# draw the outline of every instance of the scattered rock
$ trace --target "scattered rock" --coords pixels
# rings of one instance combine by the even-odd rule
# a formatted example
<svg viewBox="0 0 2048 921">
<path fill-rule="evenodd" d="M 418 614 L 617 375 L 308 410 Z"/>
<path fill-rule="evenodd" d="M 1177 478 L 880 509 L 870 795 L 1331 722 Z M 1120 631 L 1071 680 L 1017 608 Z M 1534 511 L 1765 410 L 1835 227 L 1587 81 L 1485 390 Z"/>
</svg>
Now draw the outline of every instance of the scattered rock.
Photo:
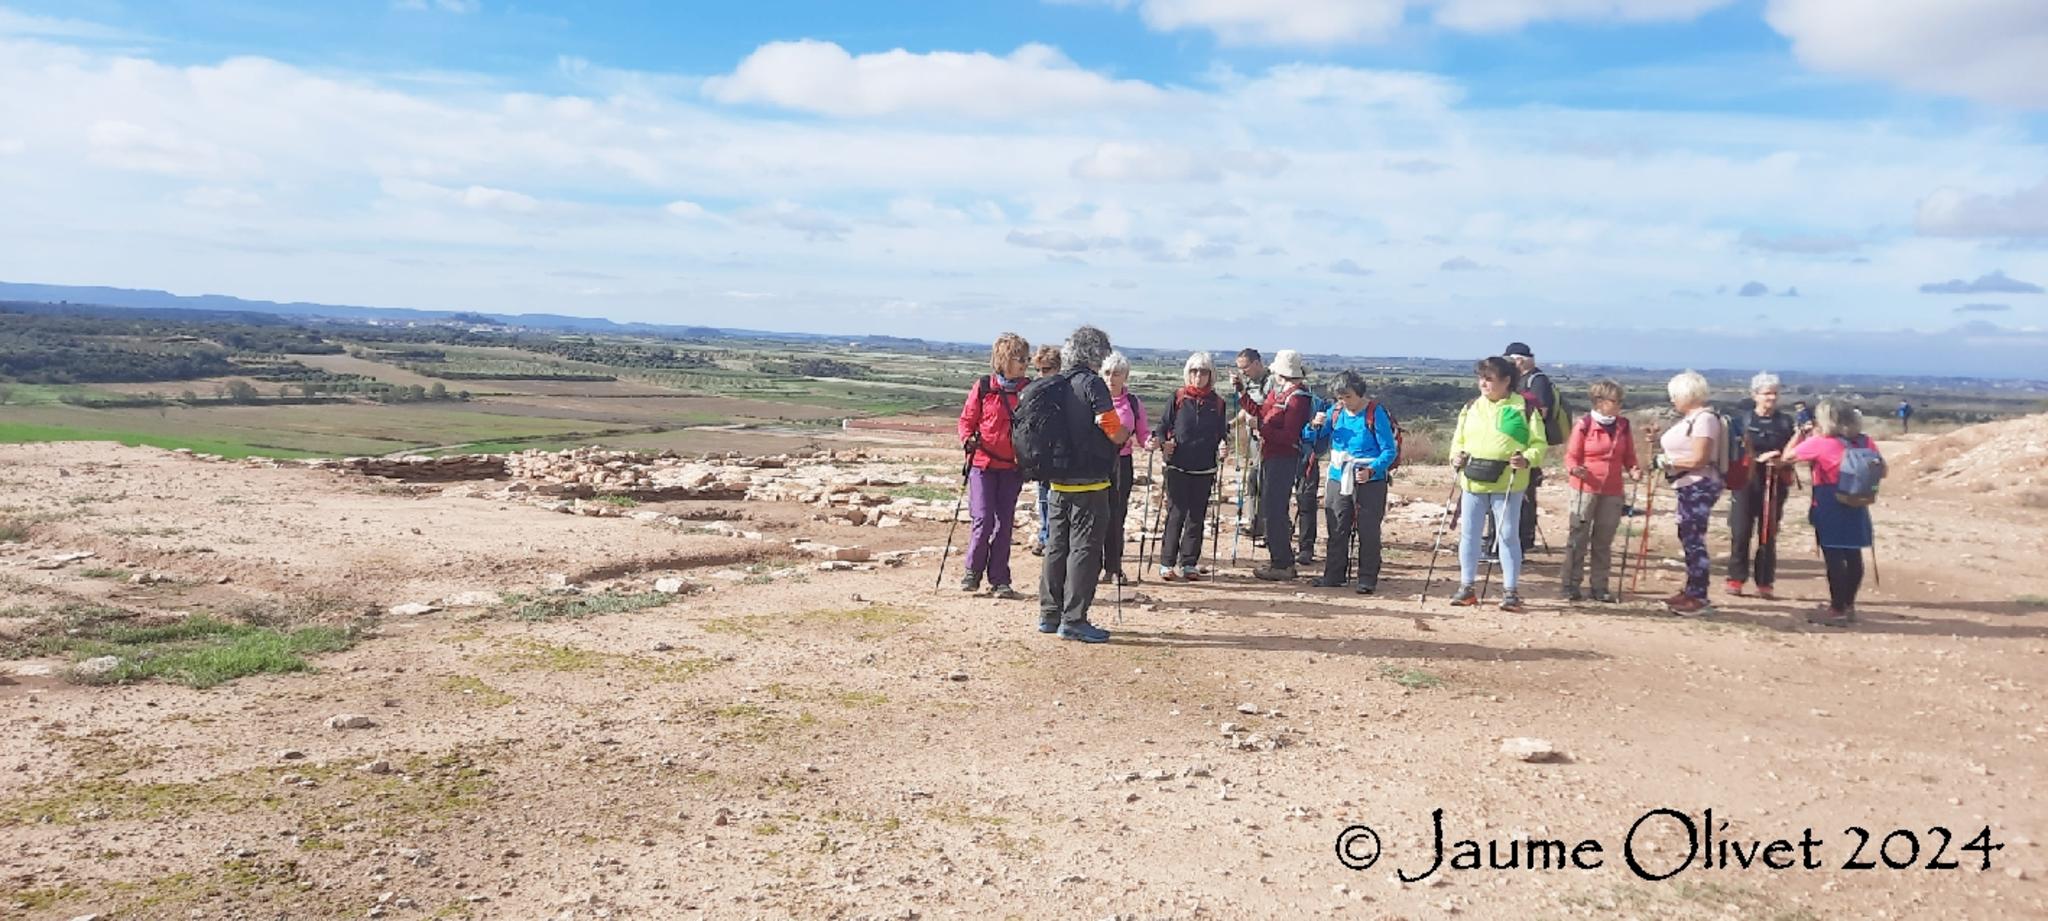
<svg viewBox="0 0 2048 921">
<path fill-rule="evenodd" d="M 946 680 L 954 682 L 964 682 L 970 679 L 967 672 L 955 670 L 947 674 Z"/>
<path fill-rule="evenodd" d="M 276 756 L 280 760 L 301 760 L 306 757 L 303 751 L 296 749 L 285 749 L 279 751 Z"/>
<path fill-rule="evenodd" d="M 468 591 L 442 598 L 440 603 L 445 607 L 454 608 L 468 608 L 493 607 L 501 603 L 502 597 L 499 593 L 487 591 Z"/>
<path fill-rule="evenodd" d="M 1541 763 L 1562 762 L 1567 760 L 1565 753 L 1559 750 L 1549 741 L 1537 738 L 1523 737 L 1506 738 L 1502 743 L 1501 748 L 1502 753 L 1518 760 L 1531 763 Z"/>
<path fill-rule="evenodd" d="M 1240 703 L 1236 709 L 1240 714 L 1253 715 L 1257 715 L 1260 711 L 1259 707 L 1255 704 L 1251 703 Z"/>
<path fill-rule="evenodd" d="M 328 728 L 338 730 L 371 728 L 376 724 L 369 716 L 358 714 L 339 714 L 329 718 L 326 723 Z"/>
<path fill-rule="evenodd" d="M 688 584 L 685 580 L 679 577 L 664 577 L 657 580 L 654 585 L 654 590 L 659 593 L 673 595 L 683 594 Z"/>
<path fill-rule="evenodd" d="M 416 617 L 437 612 L 441 609 L 436 605 L 418 602 L 412 602 L 392 606 L 387 611 L 388 615 L 394 617 Z"/>
<path fill-rule="evenodd" d="M 108 655 L 86 659 L 72 666 L 71 672 L 75 678 L 88 681 L 103 679 L 121 667 L 122 661 L 118 656 Z"/>
<path fill-rule="evenodd" d="M 378 759 L 360 765 L 358 770 L 375 775 L 383 775 L 392 773 L 393 768 L 388 760 Z"/>
<path fill-rule="evenodd" d="M 673 645 L 664 641 L 657 641 L 652 645 L 652 650 L 656 652 L 668 652 L 674 649 Z"/>
</svg>

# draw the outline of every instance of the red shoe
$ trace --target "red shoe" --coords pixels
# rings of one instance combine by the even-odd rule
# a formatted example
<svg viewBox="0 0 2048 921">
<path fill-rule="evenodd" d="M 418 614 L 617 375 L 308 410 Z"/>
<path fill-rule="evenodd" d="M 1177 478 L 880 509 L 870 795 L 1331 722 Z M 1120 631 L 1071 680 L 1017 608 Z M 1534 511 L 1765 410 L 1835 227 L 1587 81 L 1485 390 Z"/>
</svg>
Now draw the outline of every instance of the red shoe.
<svg viewBox="0 0 2048 921">
<path fill-rule="evenodd" d="M 1169 582 L 1173 582 L 1179 580 L 1179 575 L 1175 569 L 1162 567 L 1159 571 L 1159 575 L 1162 581 Z"/>
<path fill-rule="evenodd" d="M 1682 595 L 1677 599 L 1673 600 L 1668 605 L 1670 612 L 1676 615 L 1684 617 L 1698 616 L 1710 613 L 1712 609 L 1707 602 L 1687 596 Z"/>
<path fill-rule="evenodd" d="M 1757 596 L 1763 600 L 1772 601 L 1777 600 L 1772 586 L 1759 583 L 1757 587 Z"/>
<path fill-rule="evenodd" d="M 1741 580 L 1731 579 L 1726 581 L 1726 589 L 1729 594 L 1735 596 L 1740 597 L 1744 595 L 1745 582 Z"/>
<path fill-rule="evenodd" d="M 1201 574 L 1197 571 L 1193 570 L 1184 570 L 1179 577 L 1184 581 L 1191 583 L 1205 581 L 1208 577 Z"/>
</svg>

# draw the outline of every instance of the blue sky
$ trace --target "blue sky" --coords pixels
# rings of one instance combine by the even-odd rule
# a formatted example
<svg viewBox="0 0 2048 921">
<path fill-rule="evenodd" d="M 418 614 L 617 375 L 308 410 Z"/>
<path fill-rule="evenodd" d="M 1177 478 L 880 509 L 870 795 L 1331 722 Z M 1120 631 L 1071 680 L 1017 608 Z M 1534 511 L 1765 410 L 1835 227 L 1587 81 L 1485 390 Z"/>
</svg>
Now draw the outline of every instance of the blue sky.
<svg viewBox="0 0 2048 921">
<path fill-rule="evenodd" d="M 317 4 L 0 0 L 0 182 L 18 219 L 0 227 L 0 280 L 147 287 L 287 300 L 599 315 L 619 319 L 986 339 L 1007 328 L 1050 340 L 1082 320 L 1148 347 L 1242 344 L 1370 354 L 1465 355 L 1512 333 L 1557 360 L 1615 360 L 2035 374 L 2048 327 L 2048 4 L 2019 0 L 1871 4 L 1860 0 L 1024 0 L 977 3 L 513 3 L 494 0 L 374 0 Z"/>
</svg>

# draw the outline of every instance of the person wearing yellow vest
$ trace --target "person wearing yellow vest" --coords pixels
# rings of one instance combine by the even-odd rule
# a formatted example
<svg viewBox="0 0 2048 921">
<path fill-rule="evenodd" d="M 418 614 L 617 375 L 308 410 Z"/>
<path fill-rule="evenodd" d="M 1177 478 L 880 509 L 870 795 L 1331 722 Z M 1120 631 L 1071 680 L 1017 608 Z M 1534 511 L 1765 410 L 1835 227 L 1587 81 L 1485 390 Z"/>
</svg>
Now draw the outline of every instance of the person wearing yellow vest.
<svg viewBox="0 0 2048 921">
<path fill-rule="evenodd" d="M 1477 606 L 1478 599 L 1474 586 L 1480 560 L 1482 534 L 1489 511 L 1499 522 L 1518 522 L 1530 471 L 1542 463 L 1548 444 L 1542 420 L 1526 397 L 1512 391 L 1517 369 L 1506 359 L 1494 355 L 1475 364 L 1479 396 L 1460 411 L 1450 448 L 1452 465 L 1458 470 L 1462 499 L 1459 546 L 1461 586 L 1450 603 L 1456 606 Z M 1514 527 L 1502 527 L 1497 536 L 1497 552 L 1501 560 L 1504 590 L 1499 609 L 1513 613 L 1524 609 L 1518 586 L 1524 552 Z"/>
</svg>

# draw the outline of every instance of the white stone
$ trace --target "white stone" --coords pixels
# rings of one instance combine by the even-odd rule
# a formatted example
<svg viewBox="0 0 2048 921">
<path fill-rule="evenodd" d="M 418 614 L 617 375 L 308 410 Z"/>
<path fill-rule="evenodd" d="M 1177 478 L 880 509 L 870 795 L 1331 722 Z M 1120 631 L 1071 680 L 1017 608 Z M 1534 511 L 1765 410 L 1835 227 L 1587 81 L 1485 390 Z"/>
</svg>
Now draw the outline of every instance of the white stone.
<svg viewBox="0 0 2048 921">
<path fill-rule="evenodd" d="M 374 727 L 375 723 L 367 716 L 359 714 L 339 714 L 329 718 L 326 724 L 329 729 L 357 729 Z"/>
<path fill-rule="evenodd" d="M 1540 763 L 1564 760 L 1564 753 L 1560 751 L 1549 741 L 1537 738 L 1522 737 L 1504 739 L 1501 746 L 1501 753 L 1525 762 Z"/>
<path fill-rule="evenodd" d="M 121 667 L 122 661 L 118 656 L 106 655 L 87 659 L 72 666 L 72 675 L 80 679 L 91 680 L 103 678 Z"/>
<path fill-rule="evenodd" d="M 436 612 L 441 609 L 437 606 L 432 604 L 416 602 L 394 605 L 388 609 L 387 614 L 393 617 L 417 617 Z"/>
<path fill-rule="evenodd" d="M 654 590 L 659 593 L 673 595 L 683 594 L 687 586 L 687 582 L 679 577 L 664 577 L 657 580 L 654 585 Z"/>
</svg>

